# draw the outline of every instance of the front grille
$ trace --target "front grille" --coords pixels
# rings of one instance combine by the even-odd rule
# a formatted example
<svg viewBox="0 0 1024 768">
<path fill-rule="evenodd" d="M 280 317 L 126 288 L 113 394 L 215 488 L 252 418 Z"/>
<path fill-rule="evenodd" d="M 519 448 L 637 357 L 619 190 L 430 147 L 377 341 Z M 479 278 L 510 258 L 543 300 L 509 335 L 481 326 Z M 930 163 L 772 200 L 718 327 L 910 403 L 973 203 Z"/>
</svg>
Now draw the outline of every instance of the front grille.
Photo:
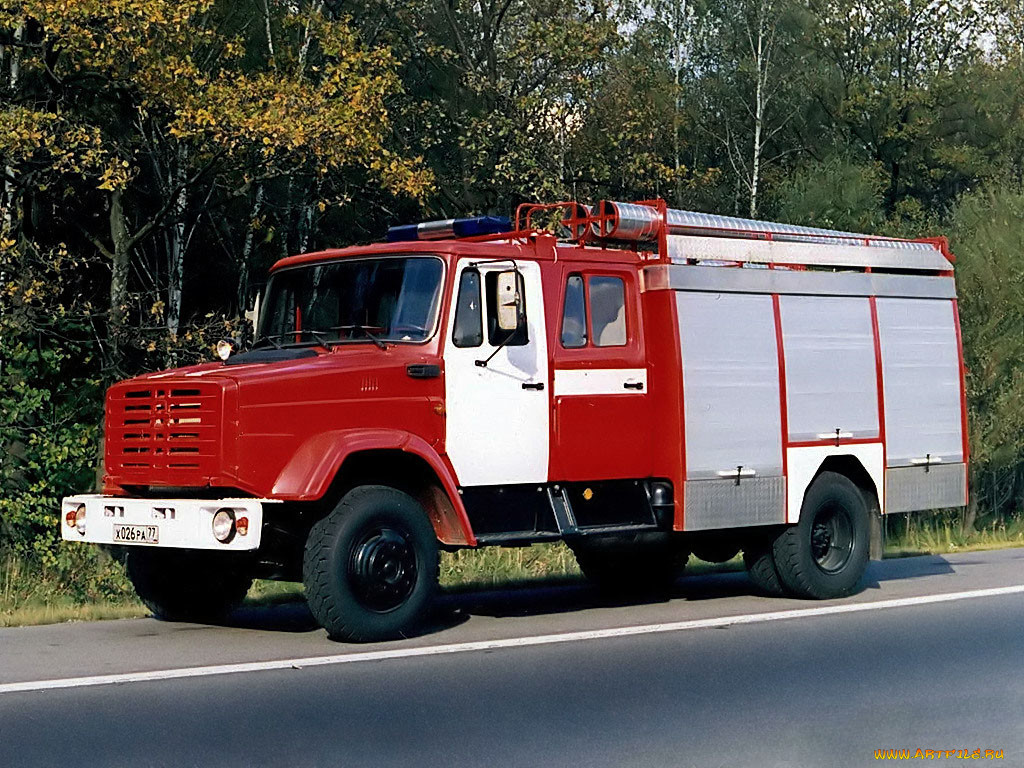
<svg viewBox="0 0 1024 768">
<path fill-rule="evenodd" d="M 158 386 L 130 386 L 113 390 L 108 400 L 106 432 L 106 456 L 108 473 L 121 477 L 130 477 L 141 483 L 184 484 L 209 477 L 217 470 L 219 427 L 222 390 L 218 384 L 203 382 L 189 384 L 162 383 Z"/>
</svg>

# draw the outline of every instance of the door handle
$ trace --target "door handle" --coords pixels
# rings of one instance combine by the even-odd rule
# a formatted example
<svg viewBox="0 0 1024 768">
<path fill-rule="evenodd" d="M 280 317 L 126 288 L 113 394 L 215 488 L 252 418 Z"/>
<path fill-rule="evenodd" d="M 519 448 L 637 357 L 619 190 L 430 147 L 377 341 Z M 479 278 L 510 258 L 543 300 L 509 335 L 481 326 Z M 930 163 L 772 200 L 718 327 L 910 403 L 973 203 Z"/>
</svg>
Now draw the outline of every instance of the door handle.
<svg viewBox="0 0 1024 768">
<path fill-rule="evenodd" d="M 626 389 L 637 390 L 643 390 L 644 386 L 643 382 L 625 382 L 622 387 Z"/>
<path fill-rule="evenodd" d="M 407 375 L 412 378 L 422 379 L 435 378 L 439 377 L 441 374 L 440 366 L 433 364 L 408 364 L 406 368 Z"/>
<path fill-rule="evenodd" d="M 534 390 L 539 391 L 544 389 L 544 383 L 542 382 L 530 383 L 532 382 L 523 382 L 521 386 L 525 390 Z"/>
</svg>

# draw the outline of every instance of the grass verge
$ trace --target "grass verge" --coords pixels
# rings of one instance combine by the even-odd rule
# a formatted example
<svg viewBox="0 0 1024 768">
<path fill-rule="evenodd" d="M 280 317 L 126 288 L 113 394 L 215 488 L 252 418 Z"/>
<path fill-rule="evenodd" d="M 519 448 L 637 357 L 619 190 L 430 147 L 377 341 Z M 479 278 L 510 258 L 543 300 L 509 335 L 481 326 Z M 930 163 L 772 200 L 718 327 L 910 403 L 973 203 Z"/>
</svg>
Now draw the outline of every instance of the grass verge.
<svg viewBox="0 0 1024 768">
<path fill-rule="evenodd" d="M 147 616 L 148 612 L 130 592 L 130 588 L 114 579 L 115 586 L 98 595 L 80 586 L 71 594 L 66 586 L 68 575 L 33 571 L 16 559 L 8 558 L 0 563 L 0 627 Z M 517 588 L 556 583 L 577 582 L 582 578 L 571 551 L 563 544 L 539 544 L 528 547 L 469 550 L 442 554 L 441 583 L 445 589 L 456 591 L 493 588 Z M 970 533 L 962 533 L 956 514 L 939 512 L 928 515 L 904 516 L 888 521 L 886 558 L 1019 547 L 1024 547 L 1024 519 L 989 521 Z M 296 583 L 257 581 L 247 597 L 248 605 L 269 605 L 303 600 L 302 586 Z M 691 574 L 742 570 L 742 561 L 738 557 L 724 564 L 708 564 L 691 557 L 686 571 Z M 105 574 L 104 585 L 111 582 L 110 574 Z"/>
</svg>

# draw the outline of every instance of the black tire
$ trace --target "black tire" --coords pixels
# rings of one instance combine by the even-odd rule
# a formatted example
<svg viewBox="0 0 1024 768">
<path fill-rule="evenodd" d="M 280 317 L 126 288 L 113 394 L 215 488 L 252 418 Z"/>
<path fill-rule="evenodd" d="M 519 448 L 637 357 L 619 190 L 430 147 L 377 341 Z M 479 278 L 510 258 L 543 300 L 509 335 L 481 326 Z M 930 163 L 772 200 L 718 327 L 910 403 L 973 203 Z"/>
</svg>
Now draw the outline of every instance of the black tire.
<svg viewBox="0 0 1024 768">
<path fill-rule="evenodd" d="M 869 508 L 863 493 L 850 479 L 838 473 L 826 471 L 819 475 L 805 493 L 799 523 L 788 528 L 775 539 L 773 553 L 780 581 L 789 592 L 799 597 L 826 599 L 849 595 L 856 590 L 864 574 L 869 554 Z"/>
<path fill-rule="evenodd" d="M 786 591 L 780 581 L 773 554 L 772 538 L 766 538 L 749 544 L 743 551 L 743 559 L 750 579 L 758 591 L 768 596 L 776 597 L 785 595 Z"/>
<path fill-rule="evenodd" d="M 303 577 L 307 602 L 315 618 L 333 639 L 361 642 L 388 639 L 408 634 L 423 618 L 429 609 L 437 590 L 439 566 L 439 547 L 433 527 L 420 504 L 410 496 L 391 487 L 367 485 L 355 488 L 345 495 L 332 512 L 313 526 L 306 543 L 303 564 Z"/>
<path fill-rule="evenodd" d="M 614 594 L 652 593 L 669 590 L 682 573 L 690 552 L 673 542 L 662 542 L 612 543 L 595 540 L 575 543 L 571 546 L 578 564 L 585 577 L 603 591 Z"/>
<path fill-rule="evenodd" d="M 227 616 L 245 597 L 254 579 L 247 568 L 240 566 L 230 554 L 176 549 L 154 550 L 126 547 L 123 557 L 127 573 L 139 598 L 157 619 L 168 621 L 182 621 L 202 623 L 215 623 Z"/>
</svg>

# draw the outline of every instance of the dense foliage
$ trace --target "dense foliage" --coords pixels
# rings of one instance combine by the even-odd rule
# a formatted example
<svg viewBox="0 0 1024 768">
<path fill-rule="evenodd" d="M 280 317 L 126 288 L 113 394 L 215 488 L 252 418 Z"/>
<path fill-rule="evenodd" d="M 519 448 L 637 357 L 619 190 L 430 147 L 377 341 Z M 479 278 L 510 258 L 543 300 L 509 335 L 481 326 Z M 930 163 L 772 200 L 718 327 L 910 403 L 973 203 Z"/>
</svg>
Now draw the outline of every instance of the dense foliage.
<svg viewBox="0 0 1024 768">
<path fill-rule="evenodd" d="M 60 495 L 92 486 L 98 465 L 102 388 L 117 377 L 206 357 L 212 341 L 239 328 L 269 264 L 286 253 L 376 239 L 389 223 L 472 213 L 504 213 L 523 200 L 663 197 L 681 207 L 904 235 L 949 234 L 957 253 L 971 405 L 974 505 L 966 518 L 1013 515 L 1024 492 L 1024 227 L 1024 7 L 1013 0 L 571 0 L 293 0 L 180 0 L 0 0 L 0 547 L 91 594 L 119 588 L 88 555 L 57 547 L 55 513 Z"/>
</svg>

